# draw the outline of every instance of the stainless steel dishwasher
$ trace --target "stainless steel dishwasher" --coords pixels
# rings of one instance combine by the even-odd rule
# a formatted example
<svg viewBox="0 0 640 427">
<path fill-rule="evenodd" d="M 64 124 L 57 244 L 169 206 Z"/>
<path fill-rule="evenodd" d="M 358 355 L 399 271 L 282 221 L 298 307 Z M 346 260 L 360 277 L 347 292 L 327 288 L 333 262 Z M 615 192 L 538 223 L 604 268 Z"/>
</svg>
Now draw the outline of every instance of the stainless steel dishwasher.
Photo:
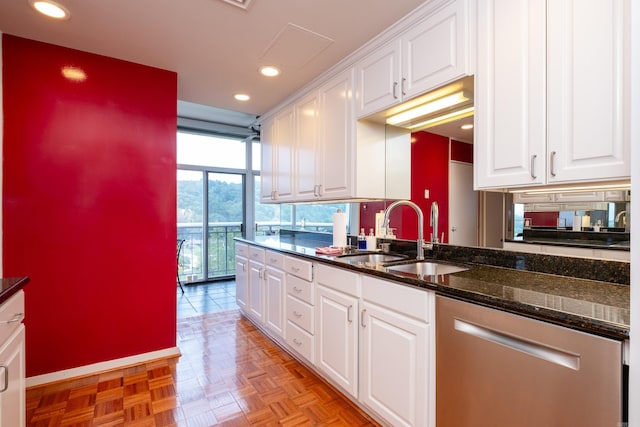
<svg viewBox="0 0 640 427">
<path fill-rule="evenodd" d="M 485 307 L 439 296 L 436 305 L 436 421 L 437 427 L 489 427 L 540 426 L 621 427 L 622 423 L 622 342 L 608 339 Z"/>
</svg>

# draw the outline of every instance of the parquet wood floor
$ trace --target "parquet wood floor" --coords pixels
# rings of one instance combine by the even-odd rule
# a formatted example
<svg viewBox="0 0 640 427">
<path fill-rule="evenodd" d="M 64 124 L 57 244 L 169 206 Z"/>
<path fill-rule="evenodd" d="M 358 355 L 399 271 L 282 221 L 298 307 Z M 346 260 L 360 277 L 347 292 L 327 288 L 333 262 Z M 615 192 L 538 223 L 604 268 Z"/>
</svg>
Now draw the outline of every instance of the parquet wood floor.
<svg viewBox="0 0 640 427">
<path fill-rule="evenodd" d="M 27 389 L 27 426 L 155 426 L 204 427 L 217 425 L 224 426 L 301 426 L 305 425 L 350 426 L 378 425 L 359 409 L 303 365 L 270 341 L 235 310 L 200 315 L 178 320 L 178 344 L 182 353 L 180 359 L 162 360 L 92 376 Z"/>
</svg>

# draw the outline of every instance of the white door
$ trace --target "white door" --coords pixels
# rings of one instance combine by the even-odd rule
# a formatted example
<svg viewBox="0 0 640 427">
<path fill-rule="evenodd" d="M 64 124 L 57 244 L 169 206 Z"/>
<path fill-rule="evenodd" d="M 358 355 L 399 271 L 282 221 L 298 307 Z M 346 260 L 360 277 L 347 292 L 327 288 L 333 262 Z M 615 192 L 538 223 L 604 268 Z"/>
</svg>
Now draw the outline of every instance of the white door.
<svg viewBox="0 0 640 427">
<path fill-rule="evenodd" d="M 285 319 L 284 302 L 286 289 L 285 284 L 285 273 L 281 270 L 275 269 L 271 267 L 267 267 L 265 271 L 265 322 L 268 327 L 279 336 L 284 336 Z"/>
<path fill-rule="evenodd" d="M 357 373 L 358 359 L 358 324 L 357 320 L 358 306 L 358 298 L 318 285 L 317 290 L 318 303 L 316 309 L 316 317 L 317 321 L 316 336 L 317 352 L 316 363 L 321 370 L 353 396 L 357 398 L 358 377 Z"/>
<path fill-rule="evenodd" d="M 318 148 L 319 133 L 318 118 L 319 109 L 318 92 L 313 91 L 295 104 L 296 135 L 295 166 L 296 200 L 312 200 L 316 197 L 317 191 L 317 175 L 316 160 Z"/>
<path fill-rule="evenodd" d="M 478 197 L 473 188 L 473 165 L 468 163 L 452 161 L 449 164 L 449 216 L 448 220 L 449 228 L 448 232 L 449 240 L 447 243 L 454 245 L 467 246 L 478 246 Z"/>
<path fill-rule="evenodd" d="M 236 302 L 240 309 L 246 312 L 247 302 L 247 285 L 248 277 L 247 273 L 248 269 L 248 260 L 243 257 L 236 256 L 235 260 L 236 262 Z"/>
<path fill-rule="evenodd" d="M 6 389 L 0 394 L 0 426 L 25 426 L 26 405 L 25 394 L 25 329 L 24 325 L 20 325 L 18 329 L 5 343 L 0 350 L 0 384 L 6 385 Z"/>
<path fill-rule="evenodd" d="M 393 426 L 428 426 L 428 396 L 426 388 L 428 373 L 428 360 L 429 325 L 365 302 L 361 314 L 360 401 L 382 416 Z"/>
<path fill-rule="evenodd" d="M 264 264 L 251 260 L 249 262 L 248 298 L 248 314 L 261 323 L 264 322 L 264 303 L 263 294 L 264 296 L 263 287 L 264 281 L 263 277 L 264 271 Z"/>
</svg>

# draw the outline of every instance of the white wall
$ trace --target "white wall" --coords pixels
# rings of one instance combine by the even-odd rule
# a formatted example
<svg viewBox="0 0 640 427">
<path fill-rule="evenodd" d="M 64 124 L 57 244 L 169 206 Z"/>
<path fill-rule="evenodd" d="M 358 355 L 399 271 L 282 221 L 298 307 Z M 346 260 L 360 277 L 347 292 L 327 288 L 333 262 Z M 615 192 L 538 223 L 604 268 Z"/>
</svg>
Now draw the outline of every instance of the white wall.
<svg viewBox="0 0 640 427">
<path fill-rule="evenodd" d="M 640 2 L 632 0 L 631 5 L 631 80 L 631 167 L 632 173 L 631 228 L 631 322 L 630 326 L 632 338 L 635 332 L 640 332 L 640 266 L 639 262 L 640 244 L 640 195 L 635 191 L 640 188 L 640 120 L 640 81 L 638 77 L 640 73 Z M 630 397 L 629 401 L 630 413 L 629 426 L 640 427 L 640 335 L 635 335 L 635 339 L 631 338 L 630 359 Z"/>
</svg>

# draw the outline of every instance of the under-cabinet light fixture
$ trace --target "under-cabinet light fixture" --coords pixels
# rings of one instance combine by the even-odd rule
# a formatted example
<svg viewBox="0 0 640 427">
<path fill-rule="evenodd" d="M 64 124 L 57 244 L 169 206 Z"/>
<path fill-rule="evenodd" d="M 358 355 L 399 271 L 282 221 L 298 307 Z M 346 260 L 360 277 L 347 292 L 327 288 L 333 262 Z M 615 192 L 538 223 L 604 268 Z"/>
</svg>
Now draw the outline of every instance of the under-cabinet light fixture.
<svg viewBox="0 0 640 427">
<path fill-rule="evenodd" d="M 537 194 L 560 193 L 582 192 L 591 190 L 598 191 L 629 190 L 631 188 L 631 184 L 627 182 L 616 182 L 609 184 L 600 184 L 568 186 L 548 186 L 543 188 L 535 189 L 529 188 L 511 189 L 507 190 L 511 193 L 521 193 L 533 195 Z"/>
<path fill-rule="evenodd" d="M 423 117 L 428 116 L 439 111 L 446 110 L 452 107 L 469 102 L 471 101 L 471 97 L 466 91 L 459 91 L 422 104 L 410 109 L 391 116 L 386 119 L 386 123 L 391 125 L 402 126 L 407 124 L 411 125 L 411 121 Z"/>
<path fill-rule="evenodd" d="M 470 107 L 458 110 L 442 115 L 420 122 L 406 126 L 407 129 L 415 130 L 421 130 L 440 125 L 471 116 L 474 114 L 474 107 Z"/>
<path fill-rule="evenodd" d="M 69 18 L 70 14 L 68 10 L 63 6 L 55 1 L 49 0 L 29 0 L 29 4 L 38 12 L 48 17 L 53 18 L 59 20 L 64 20 Z"/>
</svg>

